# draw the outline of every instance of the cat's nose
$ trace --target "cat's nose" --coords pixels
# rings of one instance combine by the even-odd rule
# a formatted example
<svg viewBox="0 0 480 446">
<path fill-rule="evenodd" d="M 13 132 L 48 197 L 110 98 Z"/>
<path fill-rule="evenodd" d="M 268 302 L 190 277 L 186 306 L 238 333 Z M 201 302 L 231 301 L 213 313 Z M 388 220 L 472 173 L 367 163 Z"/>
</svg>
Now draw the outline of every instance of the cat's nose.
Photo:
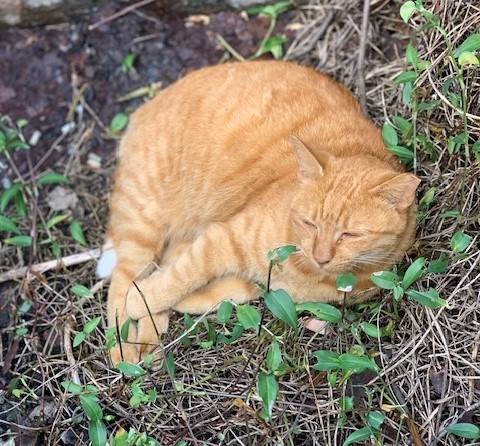
<svg viewBox="0 0 480 446">
<path fill-rule="evenodd" d="M 320 265 L 324 265 L 328 263 L 332 260 L 333 256 L 333 253 L 331 249 L 324 249 L 320 250 L 316 249 L 313 255 L 316 262 Z"/>
</svg>

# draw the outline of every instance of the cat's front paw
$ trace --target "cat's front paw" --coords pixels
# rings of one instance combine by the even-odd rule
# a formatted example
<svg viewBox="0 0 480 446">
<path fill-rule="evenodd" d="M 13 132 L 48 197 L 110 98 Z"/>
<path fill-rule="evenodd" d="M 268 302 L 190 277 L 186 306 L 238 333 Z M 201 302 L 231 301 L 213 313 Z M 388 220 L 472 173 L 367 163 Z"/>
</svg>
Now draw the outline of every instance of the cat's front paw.
<svg viewBox="0 0 480 446">
<path fill-rule="evenodd" d="M 146 355 L 152 353 L 154 360 L 154 368 L 163 357 L 163 351 L 161 341 L 161 335 L 167 332 L 169 321 L 169 311 L 164 312 L 155 314 L 141 318 L 137 323 L 137 336 L 136 341 L 139 352 L 140 359 L 144 359 Z"/>
<path fill-rule="evenodd" d="M 147 285 L 145 280 L 143 280 L 131 285 L 127 293 L 126 304 L 126 312 L 129 318 L 133 320 L 139 320 L 144 317 L 148 316 L 148 309 L 147 307 L 149 298 L 149 294 Z M 153 312 L 151 307 L 149 311 Z"/>
</svg>

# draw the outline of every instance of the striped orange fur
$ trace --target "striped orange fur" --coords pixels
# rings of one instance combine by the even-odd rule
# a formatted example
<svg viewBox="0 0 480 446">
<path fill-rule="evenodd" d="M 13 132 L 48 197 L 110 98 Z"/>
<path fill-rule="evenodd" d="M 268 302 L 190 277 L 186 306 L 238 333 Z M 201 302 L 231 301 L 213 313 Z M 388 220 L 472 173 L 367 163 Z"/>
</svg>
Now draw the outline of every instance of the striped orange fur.
<svg viewBox="0 0 480 446">
<path fill-rule="evenodd" d="M 145 345 L 157 343 L 157 335 L 141 297 L 131 283 L 154 259 L 161 267 L 137 282 L 153 312 L 158 332 L 164 332 L 168 325 L 168 312 L 172 309 L 193 313 L 204 313 L 226 298 L 242 302 L 256 297 L 255 281 L 265 281 L 267 269 L 266 252 L 277 246 L 294 243 L 300 250 L 287 261 L 282 272 L 274 272 L 272 286 L 285 288 L 297 301 L 338 301 L 340 297 L 334 286 L 336 274 L 353 271 L 359 279 L 358 293 L 366 293 L 372 285 L 367 278 L 372 272 L 390 267 L 411 244 L 414 236 L 414 196 L 419 180 L 412 174 L 404 173 L 395 158 L 386 151 L 379 131 L 361 112 L 357 102 L 343 86 L 312 69 L 285 62 L 264 61 L 226 64 L 199 70 L 174 83 L 134 113 L 120 147 L 111 206 L 111 217 L 107 235 L 112 241 L 117 260 L 112 276 L 108 301 L 108 324 L 122 323 L 128 317 L 138 321 L 129 338 L 138 345 L 124 345 L 124 360 L 137 360 Z M 120 360 L 119 351 L 113 350 L 112 362 Z"/>
</svg>

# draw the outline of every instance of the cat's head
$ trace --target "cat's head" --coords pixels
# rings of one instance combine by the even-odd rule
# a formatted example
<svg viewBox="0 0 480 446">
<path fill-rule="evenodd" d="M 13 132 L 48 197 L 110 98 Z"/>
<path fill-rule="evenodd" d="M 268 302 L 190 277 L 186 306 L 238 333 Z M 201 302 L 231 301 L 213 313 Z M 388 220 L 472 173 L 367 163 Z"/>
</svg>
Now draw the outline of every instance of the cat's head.
<svg viewBox="0 0 480 446">
<path fill-rule="evenodd" d="M 367 273 L 387 268 L 400 259 L 413 240 L 415 227 L 415 191 L 420 181 L 414 174 L 396 172 L 383 162 L 373 157 L 362 155 L 350 157 L 335 157 L 325 152 L 315 150 L 316 158 L 298 138 L 292 137 L 290 141 L 294 149 L 298 163 L 298 185 L 292 201 L 291 218 L 292 228 L 298 239 L 303 252 L 302 262 L 307 266 L 325 273 L 334 275 L 347 272 Z"/>
</svg>

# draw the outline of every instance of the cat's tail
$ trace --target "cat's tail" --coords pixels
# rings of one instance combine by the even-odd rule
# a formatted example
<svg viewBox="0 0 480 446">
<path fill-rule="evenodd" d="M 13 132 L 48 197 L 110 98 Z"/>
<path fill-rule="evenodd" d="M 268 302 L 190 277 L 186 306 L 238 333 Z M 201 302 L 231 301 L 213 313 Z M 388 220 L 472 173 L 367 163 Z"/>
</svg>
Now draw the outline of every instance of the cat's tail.
<svg viewBox="0 0 480 446">
<path fill-rule="evenodd" d="M 97 263 L 96 272 L 97 277 L 101 279 L 105 279 L 110 277 L 117 262 L 116 253 L 113 247 L 113 244 L 111 239 L 107 237 L 107 238 L 102 248 L 102 254 L 100 258 Z"/>
</svg>

